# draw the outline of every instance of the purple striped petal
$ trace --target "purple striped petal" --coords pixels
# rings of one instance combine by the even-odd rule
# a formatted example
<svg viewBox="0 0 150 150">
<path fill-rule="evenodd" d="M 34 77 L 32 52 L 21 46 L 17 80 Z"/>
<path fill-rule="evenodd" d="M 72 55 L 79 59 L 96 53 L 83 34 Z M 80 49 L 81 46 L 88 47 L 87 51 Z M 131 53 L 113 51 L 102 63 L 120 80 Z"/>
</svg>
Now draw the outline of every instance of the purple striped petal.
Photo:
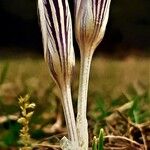
<svg viewBox="0 0 150 150">
<path fill-rule="evenodd" d="M 103 38 L 108 19 L 109 13 L 109 9 L 111 0 L 75 0 L 75 26 L 76 38 L 80 48 L 81 49 L 84 51 L 90 50 L 94 50 L 101 41 Z"/>
<path fill-rule="evenodd" d="M 43 41 L 44 50 L 44 54 L 45 58 L 49 65 L 49 66 L 52 76 L 59 85 L 60 86 L 63 82 L 67 82 L 68 78 L 69 79 L 72 72 L 72 66 L 73 68 L 75 62 L 73 46 L 72 31 L 72 25 L 70 12 L 69 7 L 67 0 L 38 0 L 38 7 L 40 19 Z"/>
</svg>

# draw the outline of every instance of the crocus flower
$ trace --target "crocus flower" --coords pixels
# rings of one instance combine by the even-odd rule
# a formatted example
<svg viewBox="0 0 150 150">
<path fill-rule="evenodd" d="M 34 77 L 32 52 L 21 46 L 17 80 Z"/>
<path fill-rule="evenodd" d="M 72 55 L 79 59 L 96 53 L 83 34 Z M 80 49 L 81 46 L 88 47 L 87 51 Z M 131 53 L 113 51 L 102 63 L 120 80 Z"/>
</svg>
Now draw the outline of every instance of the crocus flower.
<svg viewBox="0 0 150 150">
<path fill-rule="evenodd" d="M 104 35 L 108 19 L 109 13 L 109 9 L 111 0 L 75 0 L 75 28 L 76 38 L 79 46 L 81 50 L 81 54 L 83 53 L 87 53 L 87 51 L 90 51 L 92 53 L 98 45 L 102 40 Z"/>
<path fill-rule="evenodd" d="M 83 150 L 87 150 L 88 148 L 88 135 L 86 114 L 87 102 L 87 95 L 88 89 L 89 75 L 91 62 L 93 54 L 95 50 L 98 45 L 102 40 L 104 35 L 108 19 L 109 13 L 109 9 L 111 0 L 75 0 L 75 31 L 76 39 L 80 49 L 81 58 L 80 79 L 79 84 L 78 103 L 77 124 L 77 132 L 79 140 L 79 144 L 82 148 Z"/>
<path fill-rule="evenodd" d="M 72 105 L 71 90 L 70 86 L 71 78 L 73 67 L 75 63 L 75 58 L 73 46 L 72 33 L 72 25 L 70 12 L 67 0 L 38 0 L 38 7 L 40 19 L 41 28 L 43 40 L 44 52 L 45 59 L 48 64 L 52 78 L 53 78 L 59 87 L 62 95 L 62 103 L 64 111 L 68 133 L 70 140 L 75 143 L 78 144 L 76 129 L 74 114 Z"/>
</svg>

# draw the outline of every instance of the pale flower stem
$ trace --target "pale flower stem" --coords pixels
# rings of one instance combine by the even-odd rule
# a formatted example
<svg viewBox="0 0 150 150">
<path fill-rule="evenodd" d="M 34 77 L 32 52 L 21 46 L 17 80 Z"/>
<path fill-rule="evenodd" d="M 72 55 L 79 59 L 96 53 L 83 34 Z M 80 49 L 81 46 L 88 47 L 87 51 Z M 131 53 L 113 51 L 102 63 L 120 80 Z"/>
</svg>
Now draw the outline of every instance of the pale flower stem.
<svg viewBox="0 0 150 150">
<path fill-rule="evenodd" d="M 90 68 L 91 64 L 92 54 L 86 57 L 81 55 L 81 62 L 80 73 L 79 88 L 78 99 L 78 103 L 77 120 L 77 132 L 79 140 L 79 144 L 82 150 L 88 150 L 88 126 L 86 114 L 87 114 L 87 98 L 88 90 L 89 78 Z"/>
<path fill-rule="evenodd" d="M 69 141 L 70 139 L 75 148 L 73 149 L 78 150 L 79 143 L 78 145 L 77 129 L 76 126 L 74 113 L 73 108 L 72 102 L 71 91 L 70 85 L 67 85 L 66 87 L 62 89 L 62 103 L 65 117 L 66 123 L 68 133 Z"/>
</svg>

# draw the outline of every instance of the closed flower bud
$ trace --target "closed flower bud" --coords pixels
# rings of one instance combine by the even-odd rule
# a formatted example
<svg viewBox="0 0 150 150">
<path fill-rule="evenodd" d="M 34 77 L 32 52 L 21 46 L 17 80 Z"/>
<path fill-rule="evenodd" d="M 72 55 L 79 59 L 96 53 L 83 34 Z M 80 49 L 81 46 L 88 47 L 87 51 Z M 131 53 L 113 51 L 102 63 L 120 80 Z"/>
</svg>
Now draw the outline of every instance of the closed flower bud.
<svg viewBox="0 0 150 150">
<path fill-rule="evenodd" d="M 28 108 L 34 109 L 36 105 L 34 104 L 36 103 L 30 103 L 28 106 Z"/>
<path fill-rule="evenodd" d="M 17 123 L 24 124 L 26 123 L 26 119 L 23 117 L 19 118 L 17 121 L 19 122 Z"/>
<path fill-rule="evenodd" d="M 26 116 L 29 120 L 31 118 L 34 112 L 33 111 L 28 113 L 27 114 Z"/>
<path fill-rule="evenodd" d="M 75 63 L 75 59 L 73 47 L 72 30 L 72 26 L 71 17 L 67 0 L 39 0 L 38 3 L 41 27 L 43 39 L 44 53 L 45 58 L 48 64 L 50 69 L 51 75 L 58 85 L 61 86 L 67 83 L 63 83 L 65 82 L 70 82 L 72 71 L 72 69 Z"/>
<path fill-rule="evenodd" d="M 82 148 L 81 149 L 87 150 L 88 148 L 88 126 L 86 117 L 87 101 L 88 86 L 89 80 L 90 67 L 93 54 L 95 50 L 98 45 L 102 40 L 104 35 L 108 19 L 109 13 L 109 9 L 111 0 L 75 0 L 75 33 L 76 39 L 80 49 L 81 59 L 80 78 L 79 85 L 78 102 L 77 123 L 77 132 L 79 140 L 79 144 Z"/>
<path fill-rule="evenodd" d="M 44 51 L 44 55 L 49 67 L 51 75 L 59 87 L 62 95 L 61 101 L 63 106 L 68 132 L 69 137 L 71 141 L 71 142 L 75 143 L 78 148 L 78 141 L 77 137 L 75 120 L 74 115 L 72 103 L 71 90 L 70 84 L 71 80 L 73 67 L 75 63 L 75 57 L 73 48 L 72 27 L 71 17 L 68 2 L 67 0 L 38 0 L 38 7 L 40 19 L 41 28 L 43 40 Z"/>
<path fill-rule="evenodd" d="M 81 52 L 82 53 L 86 53 L 86 51 L 90 51 L 93 52 L 103 38 L 105 31 L 108 19 L 109 13 L 109 9 L 111 0 L 75 0 L 75 28 L 76 38 L 80 48 Z"/>
</svg>

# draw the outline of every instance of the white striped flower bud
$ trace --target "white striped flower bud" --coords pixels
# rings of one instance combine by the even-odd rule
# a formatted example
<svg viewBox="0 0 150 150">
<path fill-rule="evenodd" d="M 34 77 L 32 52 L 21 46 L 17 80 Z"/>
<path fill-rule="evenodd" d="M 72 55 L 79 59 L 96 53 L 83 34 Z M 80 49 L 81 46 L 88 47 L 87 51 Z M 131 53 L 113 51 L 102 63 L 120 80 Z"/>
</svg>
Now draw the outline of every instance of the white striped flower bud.
<svg viewBox="0 0 150 150">
<path fill-rule="evenodd" d="M 78 149 L 78 141 L 76 129 L 75 119 L 73 110 L 71 93 L 71 89 L 70 85 L 73 67 L 75 63 L 75 58 L 73 46 L 72 31 L 72 25 L 70 12 L 68 2 L 67 0 L 38 0 L 38 7 L 40 19 L 41 28 L 43 40 L 44 51 L 44 55 L 49 67 L 51 75 L 59 87 L 62 95 L 61 101 L 63 106 L 66 123 L 67 126 L 69 139 L 71 140 L 72 145 Z"/>
<path fill-rule="evenodd" d="M 61 88 L 62 84 L 70 82 L 70 80 L 72 72 L 73 67 L 75 63 L 75 58 L 73 46 L 72 29 L 72 25 L 70 12 L 67 0 L 39 0 L 38 3 L 41 27 L 43 39 L 44 53 L 45 59 L 48 63 L 50 70 L 52 76 L 56 82 Z"/>
<path fill-rule="evenodd" d="M 81 58 L 80 79 L 79 84 L 78 101 L 77 122 L 77 132 L 79 140 L 79 146 L 80 144 L 82 150 L 87 150 L 88 148 L 88 125 L 86 117 L 87 101 L 88 87 L 89 79 L 90 67 L 93 54 L 95 50 L 98 45 L 102 40 L 104 35 L 108 19 L 109 13 L 109 9 L 111 0 L 75 0 L 75 33 L 76 39 L 80 49 Z"/>
<path fill-rule="evenodd" d="M 75 28 L 76 38 L 81 51 L 83 51 L 80 53 L 86 53 L 86 51 L 94 51 L 103 38 L 105 31 L 108 19 L 109 13 L 109 9 L 111 0 L 75 0 Z"/>
</svg>

